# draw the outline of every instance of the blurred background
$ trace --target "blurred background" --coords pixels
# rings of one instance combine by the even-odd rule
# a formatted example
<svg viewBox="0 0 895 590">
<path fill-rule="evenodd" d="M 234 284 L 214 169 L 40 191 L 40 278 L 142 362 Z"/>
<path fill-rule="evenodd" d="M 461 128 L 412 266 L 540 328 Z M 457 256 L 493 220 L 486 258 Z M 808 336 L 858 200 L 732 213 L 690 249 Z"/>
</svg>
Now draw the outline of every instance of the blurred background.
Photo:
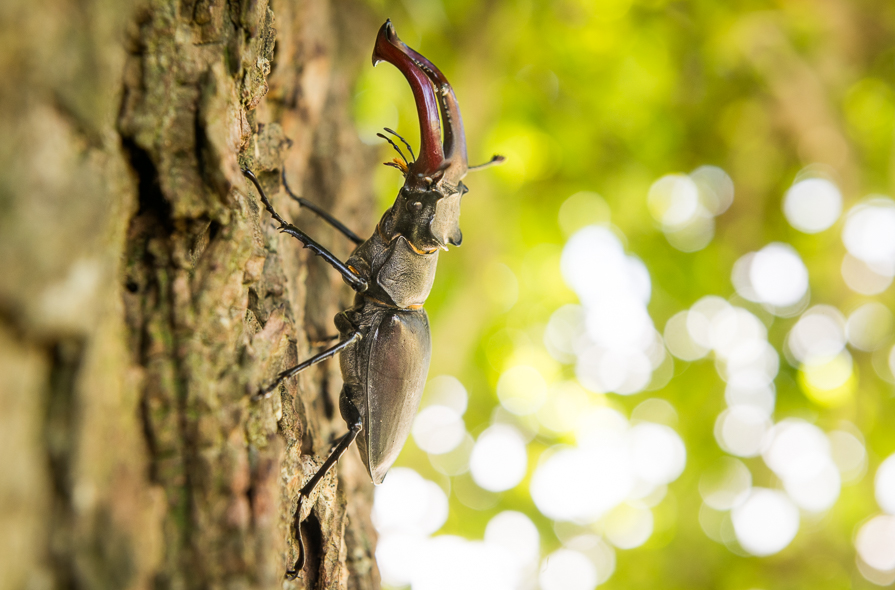
<svg viewBox="0 0 895 590">
<path fill-rule="evenodd" d="M 435 346 L 423 406 L 397 465 L 375 495 L 374 519 L 380 535 L 377 556 L 384 587 L 579 590 L 592 588 L 835 589 L 880 587 L 895 583 L 895 358 L 891 285 L 895 271 L 895 153 L 895 3 L 879 0 L 715 0 L 367 1 L 371 12 L 392 19 L 401 38 L 439 65 L 454 85 L 465 118 L 471 165 L 503 153 L 505 165 L 468 175 L 462 215 L 463 246 L 443 254 L 428 307 Z M 416 147 L 419 133 L 410 91 L 397 69 L 365 67 L 354 97 L 354 116 L 363 140 L 372 145 L 382 127 L 394 128 Z M 382 166 L 375 181 L 385 209 L 402 182 L 396 170 Z M 395 155 L 383 144 L 383 162 Z"/>
</svg>

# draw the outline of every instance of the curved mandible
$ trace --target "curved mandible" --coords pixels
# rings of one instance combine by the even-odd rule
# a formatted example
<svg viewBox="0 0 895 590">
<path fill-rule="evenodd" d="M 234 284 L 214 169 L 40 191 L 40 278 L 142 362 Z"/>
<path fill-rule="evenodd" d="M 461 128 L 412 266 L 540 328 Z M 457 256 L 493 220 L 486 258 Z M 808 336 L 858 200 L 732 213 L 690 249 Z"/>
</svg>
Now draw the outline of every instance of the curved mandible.
<svg viewBox="0 0 895 590">
<path fill-rule="evenodd" d="M 441 128 L 436 97 L 430 79 L 413 58 L 407 54 L 405 45 L 398 39 L 390 20 L 387 20 L 379 30 L 373 52 L 373 66 L 382 60 L 392 64 L 404 75 L 411 87 L 415 99 L 420 125 L 421 144 L 419 157 L 409 167 L 408 181 L 412 176 L 416 179 L 433 178 L 444 170 L 446 166 L 441 138 Z"/>
<path fill-rule="evenodd" d="M 445 158 L 449 163 L 444 174 L 445 180 L 454 186 L 464 178 L 468 170 L 468 159 L 465 132 L 459 105 L 452 87 L 442 72 L 430 61 L 419 53 L 402 42 L 395 35 L 394 39 L 403 46 L 407 53 L 426 74 L 436 87 L 436 93 L 444 125 L 444 140 L 443 145 Z"/>
</svg>

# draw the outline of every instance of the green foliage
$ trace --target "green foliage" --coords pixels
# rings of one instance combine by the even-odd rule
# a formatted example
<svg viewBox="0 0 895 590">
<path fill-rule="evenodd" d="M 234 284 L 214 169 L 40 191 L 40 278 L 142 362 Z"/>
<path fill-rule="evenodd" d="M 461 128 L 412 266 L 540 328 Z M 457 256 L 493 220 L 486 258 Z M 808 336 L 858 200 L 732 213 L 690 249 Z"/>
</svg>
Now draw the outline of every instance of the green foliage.
<svg viewBox="0 0 895 590">
<path fill-rule="evenodd" d="M 675 413 L 668 422 L 686 446 L 686 468 L 652 506 L 653 534 L 637 548 L 615 550 L 616 570 L 603 584 L 606 588 L 864 588 L 895 579 L 895 573 L 862 575 L 856 563 L 855 535 L 863 522 L 882 512 L 874 497 L 873 477 L 882 461 L 895 451 L 891 323 L 871 345 L 856 347 L 851 323 L 847 389 L 812 393 L 809 362 L 793 357 L 786 340 L 801 314 L 818 303 L 834 307 L 846 317 L 871 300 L 891 309 L 892 287 L 858 292 L 843 279 L 845 213 L 872 193 L 893 194 L 893 136 L 895 132 L 895 4 L 883 1 L 715 0 L 580 0 L 479 3 L 460 0 L 442 3 L 370 2 L 377 14 L 391 18 L 402 38 L 437 64 L 453 83 L 462 108 L 472 164 L 499 153 L 508 157 L 502 167 L 468 175 L 462 222 L 464 245 L 441 256 L 435 290 L 428 304 L 435 348 L 429 376 L 454 375 L 470 393 L 464 428 L 476 439 L 491 423 L 510 423 L 528 436 L 526 476 L 510 490 L 494 493 L 477 489 L 469 474 L 446 476 L 411 438 L 398 463 L 438 483 L 449 495 L 450 515 L 439 533 L 481 540 L 489 519 L 505 510 L 524 511 L 539 529 L 542 558 L 579 533 L 605 535 L 606 521 L 558 523 L 539 512 L 529 492 L 534 472 L 561 445 L 576 445 L 575 428 L 557 431 L 546 427 L 539 411 L 517 415 L 500 408 L 497 390 L 500 376 L 516 365 L 535 367 L 549 385 L 576 380 L 575 362 L 552 357 L 544 340 L 549 321 L 561 306 L 581 303 L 560 272 L 561 253 L 571 235 L 589 223 L 608 228 L 648 269 L 651 285 L 648 312 L 657 331 L 665 334 L 668 320 L 712 294 L 760 319 L 780 363 L 774 377 L 773 424 L 795 417 L 829 432 L 848 431 L 866 445 L 864 474 L 845 482 L 833 507 L 814 512 L 801 510 L 799 531 L 785 548 L 766 557 L 750 556 L 732 529 L 730 512 L 705 507 L 699 481 L 720 459 L 737 455 L 721 449 L 715 423 L 726 408 L 723 360 L 717 351 L 692 362 L 672 357 L 643 390 L 628 395 L 582 389 L 580 412 L 607 406 L 630 418 L 654 398 L 669 402 Z M 687 174 L 706 164 L 720 168 L 732 179 L 735 193 L 731 208 L 712 216 L 713 238 L 701 247 L 691 246 L 647 206 L 654 182 L 667 174 Z M 790 308 L 752 301 L 731 282 L 736 262 L 774 242 L 791 245 L 807 270 L 810 291 Z M 357 91 L 355 115 L 366 139 L 383 125 L 399 130 L 416 146 L 418 131 L 411 95 L 399 74 L 383 67 L 365 70 Z M 791 226 L 781 209 L 787 189 L 805 178 L 826 178 L 841 190 L 843 213 L 831 227 L 809 235 Z M 740 458 L 755 486 L 783 490 L 781 478 L 757 452 Z M 384 166 L 376 180 L 384 200 L 391 198 L 400 179 Z"/>
</svg>

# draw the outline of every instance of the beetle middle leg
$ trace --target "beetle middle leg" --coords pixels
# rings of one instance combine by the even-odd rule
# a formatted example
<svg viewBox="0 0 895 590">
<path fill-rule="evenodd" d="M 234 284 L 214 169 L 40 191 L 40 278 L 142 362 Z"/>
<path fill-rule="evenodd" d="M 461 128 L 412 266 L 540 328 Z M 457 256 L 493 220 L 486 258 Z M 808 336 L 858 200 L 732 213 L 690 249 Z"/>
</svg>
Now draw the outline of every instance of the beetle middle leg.
<svg viewBox="0 0 895 590">
<path fill-rule="evenodd" d="M 267 397 L 286 379 L 297 374 L 302 371 L 335 355 L 360 338 L 360 332 L 354 332 L 345 339 L 341 341 L 332 347 L 320 353 L 293 367 L 280 372 L 272 383 L 262 388 L 253 396 L 253 400 L 259 400 Z"/>
</svg>

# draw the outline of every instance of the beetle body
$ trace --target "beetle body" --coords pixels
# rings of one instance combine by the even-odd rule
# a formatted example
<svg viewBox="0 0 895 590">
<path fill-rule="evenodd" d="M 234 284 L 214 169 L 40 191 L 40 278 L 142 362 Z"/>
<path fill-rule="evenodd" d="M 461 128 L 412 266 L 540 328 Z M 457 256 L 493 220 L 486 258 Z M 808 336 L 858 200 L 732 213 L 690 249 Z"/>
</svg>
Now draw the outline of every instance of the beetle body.
<svg viewBox="0 0 895 590">
<path fill-rule="evenodd" d="M 399 40 L 389 20 L 379 29 L 372 62 L 387 61 L 399 69 L 411 86 L 419 116 L 421 143 L 419 156 L 409 162 L 398 145 L 383 135 L 402 157 L 387 164 L 402 171 L 405 181 L 392 207 L 384 213 L 372 236 L 364 241 L 327 213 L 291 193 L 282 175 L 288 193 L 359 245 L 345 262 L 341 261 L 274 210 L 253 173 L 242 170 L 258 190 L 263 204 L 280 226 L 280 231 L 293 236 L 335 268 L 357 293 L 353 308 L 339 313 L 334 320 L 342 338 L 338 344 L 295 367 L 282 371 L 273 383 L 261 389 L 256 398 L 267 397 L 285 379 L 340 352 L 344 385 L 340 395 L 340 412 L 350 431 L 338 441 L 327 459 L 300 492 L 295 525 L 299 540 L 302 503 L 355 439 L 363 461 L 374 484 L 381 483 L 407 439 L 422 394 L 431 356 L 431 341 L 428 318 L 423 306 L 433 286 L 439 252 L 463 241 L 459 226 L 460 202 L 467 190 L 461 181 L 469 169 L 463 125 L 454 91 L 438 68 Z M 304 561 L 304 549 L 299 560 L 286 576 L 294 578 Z M 406 144 L 412 158 L 415 154 L 401 137 L 386 129 Z M 497 155 L 489 163 L 502 161 Z"/>
<path fill-rule="evenodd" d="M 343 417 L 349 425 L 359 418 L 362 425 L 361 433 L 356 442 L 363 462 L 374 484 L 380 484 L 405 443 L 418 407 L 425 382 L 431 355 L 431 343 L 428 318 L 424 309 L 406 310 L 370 304 L 366 304 L 339 314 L 336 322 L 345 337 L 355 330 L 361 332 L 362 338 L 341 352 L 341 367 L 345 383 L 342 390 L 340 408 Z"/>
</svg>

